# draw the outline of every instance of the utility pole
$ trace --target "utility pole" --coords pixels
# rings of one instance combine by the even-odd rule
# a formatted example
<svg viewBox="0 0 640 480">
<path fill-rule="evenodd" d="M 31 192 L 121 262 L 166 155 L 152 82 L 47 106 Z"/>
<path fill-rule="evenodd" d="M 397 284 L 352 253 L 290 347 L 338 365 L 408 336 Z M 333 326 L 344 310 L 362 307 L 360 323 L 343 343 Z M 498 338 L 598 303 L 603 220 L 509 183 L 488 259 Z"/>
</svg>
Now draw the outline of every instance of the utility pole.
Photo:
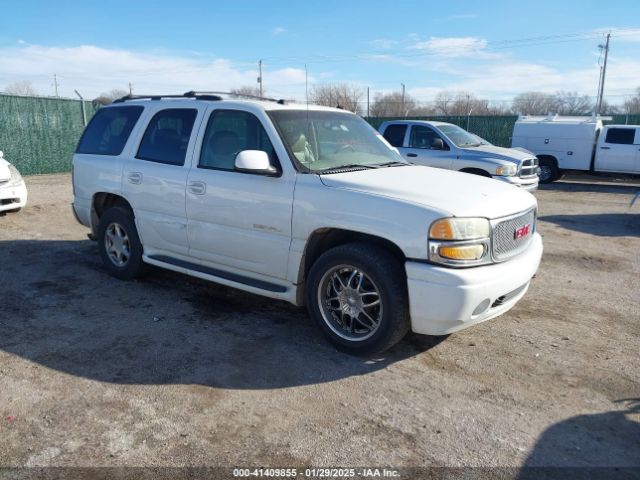
<svg viewBox="0 0 640 480">
<path fill-rule="evenodd" d="M 259 96 L 262 97 L 263 97 L 263 80 L 262 65 L 262 61 L 260 58 L 259 63 L 259 75 L 258 79 L 259 87 Z"/>
<path fill-rule="evenodd" d="M 404 83 L 401 83 L 402 89 L 402 116 L 405 116 L 405 92 L 406 88 Z"/>
<path fill-rule="evenodd" d="M 611 33 L 609 32 L 606 37 L 606 42 L 604 48 L 604 61 L 602 69 L 601 79 L 599 83 L 600 89 L 598 96 L 598 100 L 596 110 L 596 114 L 598 115 L 600 114 L 603 100 L 604 89 L 606 73 L 607 62 L 609 49 L 609 45 Z"/>
<path fill-rule="evenodd" d="M 129 95 L 132 95 L 132 86 L 131 82 L 128 83 L 129 91 Z"/>
<path fill-rule="evenodd" d="M 369 118 L 370 114 L 370 89 L 371 88 L 367 87 L 367 118 Z"/>
<path fill-rule="evenodd" d="M 54 85 L 55 97 L 59 97 L 58 86 L 57 76 L 55 73 L 53 76 L 54 81 Z"/>
</svg>

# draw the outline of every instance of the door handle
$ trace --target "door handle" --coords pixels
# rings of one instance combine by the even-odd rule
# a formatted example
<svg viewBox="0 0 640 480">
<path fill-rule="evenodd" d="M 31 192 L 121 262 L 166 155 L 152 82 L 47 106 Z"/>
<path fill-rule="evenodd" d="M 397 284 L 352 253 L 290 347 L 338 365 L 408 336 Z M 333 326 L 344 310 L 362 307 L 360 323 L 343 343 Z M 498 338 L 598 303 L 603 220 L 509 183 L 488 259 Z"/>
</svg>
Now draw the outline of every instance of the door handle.
<svg viewBox="0 0 640 480">
<path fill-rule="evenodd" d="M 602 146 L 599 148 L 607 150 L 611 148 L 606 146 Z"/>
<path fill-rule="evenodd" d="M 189 192 L 195 195 L 202 195 L 206 193 L 206 185 L 204 182 L 194 181 L 193 182 L 189 182 L 188 187 Z"/>
<path fill-rule="evenodd" d="M 407 153 L 406 155 L 407 157 L 411 157 L 412 158 L 417 157 L 417 154 L 413 153 Z"/>
<path fill-rule="evenodd" d="M 129 173 L 128 174 L 128 179 L 130 183 L 135 184 L 141 184 L 143 176 L 142 173 L 138 172 L 131 172 Z"/>
</svg>

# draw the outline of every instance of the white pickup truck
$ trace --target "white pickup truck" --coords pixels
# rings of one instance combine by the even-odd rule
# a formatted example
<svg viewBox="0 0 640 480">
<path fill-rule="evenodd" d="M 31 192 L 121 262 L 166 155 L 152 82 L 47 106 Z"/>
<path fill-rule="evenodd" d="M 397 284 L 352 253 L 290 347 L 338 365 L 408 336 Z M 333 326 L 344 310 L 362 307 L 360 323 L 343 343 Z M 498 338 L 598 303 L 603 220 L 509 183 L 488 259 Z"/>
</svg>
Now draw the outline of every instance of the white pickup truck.
<svg viewBox="0 0 640 480">
<path fill-rule="evenodd" d="M 532 153 L 525 150 L 497 147 L 478 136 L 450 123 L 416 120 L 395 120 L 382 123 L 378 130 L 392 146 L 397 148 L 402 155 L 409 161 L 417 164 L 460 171 L 496 179 L 530 191 L 538 189 L 538 160 Z"/>
<path fill-rule="evenodd" d="M 542 257 L 542 240 L 536 229 L 537 202 L 531 193 L 478 176 L 407 164 L 383 138 L 360 117 L 341 110 L 282 102 L 226 99 L 217 94 L 192 92 L 172 97 L 126 97 L 98 111 L 84 131 L 73 159 L 74 212 L 79 222 L 91 229 L 106 270 L 122 280 L 141 276 L 150 264 L 304 306 L 326 336 L 338 347 L 359 354 L 382 351 L 398 342 L 410 329 L 421 334 L 444 335 L 484 321 L 510 310 L 525 293 Z"/>
<path fill-rule="evenodd" d="M 550 115 L 545 117 L 527 116 L 520 116 L 513 129 L 512 147 L 522 147 L 536 154 L 540 162 L 540 183 L 549 183 L 561 177 L 563 170 L 579 170 L 583 171 L 640 174 L 640 126 L 630 125 L 603 125 L 602 121 L 611 118 L 591 116 L 577 117 Z"/>
</svg>

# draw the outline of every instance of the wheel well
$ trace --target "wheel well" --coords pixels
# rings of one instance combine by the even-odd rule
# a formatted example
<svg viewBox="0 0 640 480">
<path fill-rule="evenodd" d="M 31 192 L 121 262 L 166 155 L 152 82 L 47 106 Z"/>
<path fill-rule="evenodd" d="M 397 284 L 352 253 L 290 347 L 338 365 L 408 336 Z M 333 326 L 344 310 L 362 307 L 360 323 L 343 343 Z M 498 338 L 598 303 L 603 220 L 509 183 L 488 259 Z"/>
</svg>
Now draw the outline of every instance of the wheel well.
<svg viewBox="0 0 640 480">
<path fill-rule="evenodd" d="M 299 274 L 299 283 L 304 282 L 311 267 L 320 255 L 330 249 L 343 244 L 357 242 L 375 245 L 390 253 L 404 265 L 406 257 L 400 248 L 394 243 L 384 238 L 373 235 L 342 229 L 320 229 L 313 232 L 307 242 L 304 253 Z M 301 287 L 298 291 L 298 304 L 302 305 L 304 296 Z"/>
<path fill-rule="evenodd" d="M 127 200 L 120 196 L 112 193 L 101 192 L 94 195 L 92 203 L 92 230 L 95 235 L 97 227 L 100 218 L 105 211 L 114 206 L 122 206 L 128 209 L 133 213 L 133 209 Z"/>
<path fill-rule="evenodd" d="M 544 163 L 542 162 L 544 161 L 548 161 L 557 168 L 558 168 L 558 163 L 557 159 L 553 156 L 549 155 L 537 155 L 540 164 Z"/>
<path fill-rule="evenodd" d="M 478 175 L 491 178 L 492 176 L 490 173 L 482 169 L 476 168 L 464 168 L 459 171 L 463 172 Z"/>
</svg>

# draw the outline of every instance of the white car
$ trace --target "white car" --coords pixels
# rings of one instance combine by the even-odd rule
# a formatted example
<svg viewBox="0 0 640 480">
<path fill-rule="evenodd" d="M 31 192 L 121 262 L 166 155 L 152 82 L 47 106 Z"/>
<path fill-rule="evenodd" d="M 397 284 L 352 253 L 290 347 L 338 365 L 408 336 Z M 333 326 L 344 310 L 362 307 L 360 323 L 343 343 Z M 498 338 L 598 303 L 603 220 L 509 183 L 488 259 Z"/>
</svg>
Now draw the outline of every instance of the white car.
<svg viewBox="0 0 640 480">
<path fill-rule="evenodd" d="M 507 312 L 524 295 L 538 267 L 544 247 L 536 228 L 537 200 L 525 190 L 478 176 L 408 164 L 381 136 L 360 117 L 342 110 L 275 101 L 233 100 L 210 94 L 190 92 L 174 97 L 126 97 L 98 111 L 85 130 L 73 159 L 74 210 L 79 222 L 91 229 L 106 269 L 117 278 L 129 279 L 143 275 L 146 263 L 304 306 L 328 338 L 341 349 L 360 354 L 382 351 L 398 342 L 410 329 L 421 334 L 444 335 Z"/>
<path fill-rule="evenodd" d="M 0 150 L 0 214 L 18 211 L 26 205 L 27 201 L 27 191 L 25 183 L 18 170 L 10 163 L 3 158 L 3 152 Z"/>
</svg>

